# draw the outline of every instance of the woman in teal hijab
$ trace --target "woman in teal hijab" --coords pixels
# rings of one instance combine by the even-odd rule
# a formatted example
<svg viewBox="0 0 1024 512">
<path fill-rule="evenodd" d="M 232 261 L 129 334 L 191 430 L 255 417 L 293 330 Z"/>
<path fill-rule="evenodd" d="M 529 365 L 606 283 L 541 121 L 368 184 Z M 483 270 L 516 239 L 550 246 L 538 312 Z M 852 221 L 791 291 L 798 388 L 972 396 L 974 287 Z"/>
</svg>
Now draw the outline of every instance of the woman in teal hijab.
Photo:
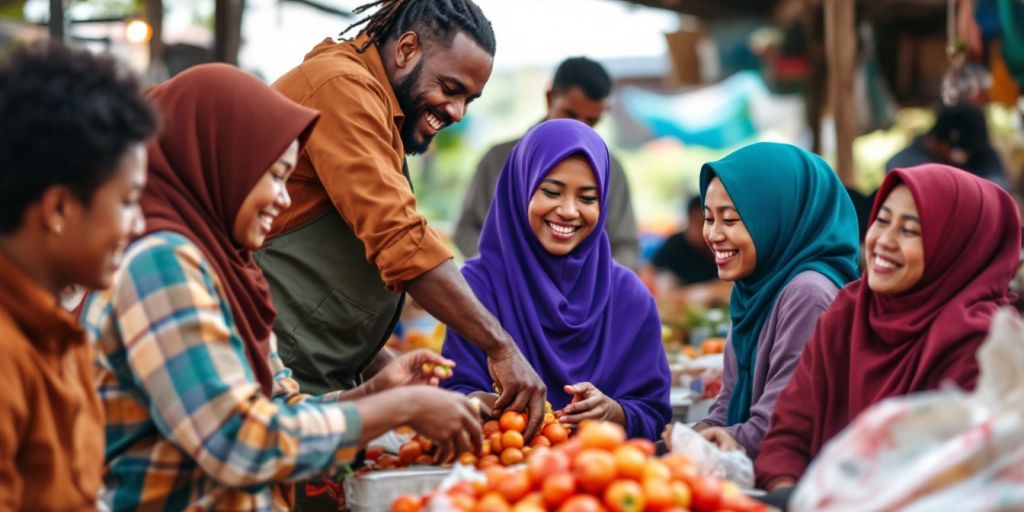
<svg viewBox="0 0 1024 512">
<path fill-rule="evenodd" d="M 708 417 L 693 427 L 724 449 L 743 448 L 753 458 L 766 431 L 779 394 L 785 388 L 819 317 L 829 306 L 841 287 L 858 277 L 858 224 L 853 204 L 834 172 L 820 157 L 792 145 L 775 143 L 756 143 L 739 149 L 723 159 L 703 165 L 700 177 L 700 189 L 705 213 L 704 238 L 714 253 L 720 279 L 734 282 L 730 303 L 731 330 L 726 348 L 722 391 L 711 408 Z"/>
</svg>

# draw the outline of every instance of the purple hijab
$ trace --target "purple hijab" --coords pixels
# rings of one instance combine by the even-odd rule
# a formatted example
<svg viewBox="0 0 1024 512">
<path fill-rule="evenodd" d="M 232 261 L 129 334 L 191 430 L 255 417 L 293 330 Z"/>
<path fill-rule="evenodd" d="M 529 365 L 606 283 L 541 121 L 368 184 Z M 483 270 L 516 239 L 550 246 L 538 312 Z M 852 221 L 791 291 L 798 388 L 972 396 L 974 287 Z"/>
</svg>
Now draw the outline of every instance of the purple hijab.
<svg viewBox="0 0 1024 512">
<path fill-rule="evenodd" d="M 502 324 L 548 387 L 548 399 L 556 410 L 567 405 L 571 397 L 561 389 L 567 384 L 589 381 L 624 408 L 628 435 L 656 439 L 671 416 L 669 401 L 670 373 L 661 340 L 660 320 L 652 297 L 635 274 L 614 262 L 604 227 L 608 198 L 609 152 L 601 137 L 588 126 L 577 121 L 561 119 L 538 124 L 517 144 L 505 163 L 479 240 L 480 255 L 466 262 L 461 271 L 479 299 Z M 529 201 L 545 176 L 562 160 L 576 154 L 585 156 L 594 168 L 600 194 L 600 217 L 591 234 L 567 255 L 558 257 L 546 252 L 530 228 L 527 212 Z M 458 364 L 453 376 L 444 386 L 463 392 L 493 391 L 484 351 L 449 329 L 442 353 Z"/>
</svg>

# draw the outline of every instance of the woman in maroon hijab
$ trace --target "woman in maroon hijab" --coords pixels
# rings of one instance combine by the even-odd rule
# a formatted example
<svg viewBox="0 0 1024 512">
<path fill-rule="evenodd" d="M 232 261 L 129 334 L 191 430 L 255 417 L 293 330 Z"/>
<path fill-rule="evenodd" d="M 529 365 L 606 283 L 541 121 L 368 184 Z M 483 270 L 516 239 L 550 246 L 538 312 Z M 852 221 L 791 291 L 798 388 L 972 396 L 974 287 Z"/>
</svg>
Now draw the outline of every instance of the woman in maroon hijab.
<svg viewBox="0 0 1024 512">
<path fill-rule="evenodd" d="M 937 388 L 948 380 L 968 390 L 973 389 L 978 375 L 976 352 L 988 331 L 996 308 L 1008 303 L 1007 290 L 1020 256 L 1020 217 L 1012 197 L 996 185 L 955 168 L 933 164 L 891 171 L 879 190 L 865 242 L 866 275 L 843 289 L 820 321 L 786 390 L 782 393 L 755 464 L 758 485 L 771 491 L 794 485 L 823 446 L 865 409 L 886 398 Z"/>
<path fill-rule="evenodd" d="M 84 308 L 84 324 L 98 346 L 99 385 L 106 416 L 106 471 L 101 499 L 109 509 L 281 510 L 289 508 L 289 483 L 332 473 L 352 458 L 359 447 L 389 429 L 406 424 L 450 449 L 480 446 L 479 417 L 465 396 L 428 386 L 399 386 L 430 381 L 420 370 L 421 362 L 451 362 L 425 351 L 403 355 L 358 389 L 315 397 L 301 394 L 278 356 L 271 326 L 276 316 L 267 285 L 250 252 L 261 245 L 274 220 L 291 203 L 285 184 L 318 114 L 294 103 L 246 73 L 225 64 L 195 66 L 151 91 L 148 96 L 163 114 L 165 130 L 149 148 L 149 179 L 141 201 L 147 229 L 128 249 L 111 291 L 91 294 Z"/>
</svg>

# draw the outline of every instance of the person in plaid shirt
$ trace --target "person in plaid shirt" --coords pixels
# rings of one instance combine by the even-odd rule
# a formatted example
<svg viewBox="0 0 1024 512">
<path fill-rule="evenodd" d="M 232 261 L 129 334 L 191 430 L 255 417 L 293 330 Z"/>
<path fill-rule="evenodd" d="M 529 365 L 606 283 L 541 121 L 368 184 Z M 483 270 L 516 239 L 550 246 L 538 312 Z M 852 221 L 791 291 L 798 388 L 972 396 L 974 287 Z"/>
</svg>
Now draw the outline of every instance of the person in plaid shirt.
<svg viewBox="0 0 1024 512">
<path fill-rule="evenodd" d="M 314 397 L 302 394 L 279 358 L 271 328 L 275 315 L 267 285 L 250 252 L 261 245 L 275 217 L 291 203 L 285 185 L 318 114 L 290 101 L 246 73 L 221 63 L 193 67 L 148 94 L 164 116 L 165 129 L 149 150 L 149 180 L 141 201 L 146 223 L 144 234 L 130 245 L 110 290 L 90 293 L 82 310 L 83 325 L 97 346 L 98 385 L 106 416 L 106 471 L 101 496 L 102 508 L 114 510 L 286 510 L 291 506 L 291 483 L 333 473 L 369 440 L 396 426 L 407 425 L 442 443 L 446 454 L 476 449 L 482 444 L 478 412 L 465 397 L 433 387 L 420 370 L 422 362 L 451 363 L 424 350 L 402 356 L 357 389 Z"/>
</svg>

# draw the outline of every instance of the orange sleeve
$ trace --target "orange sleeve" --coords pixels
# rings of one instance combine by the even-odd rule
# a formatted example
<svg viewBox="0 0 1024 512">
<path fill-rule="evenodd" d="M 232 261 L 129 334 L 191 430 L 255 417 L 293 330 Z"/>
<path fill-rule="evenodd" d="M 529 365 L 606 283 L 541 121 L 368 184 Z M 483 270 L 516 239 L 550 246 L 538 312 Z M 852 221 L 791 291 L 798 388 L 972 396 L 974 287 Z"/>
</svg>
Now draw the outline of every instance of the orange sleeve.
<svg viewBox="0 0 1024 512">
<path fill-rule="evenodd" d="M 20 510 L 22 506 L 22 498 L 25 491 L 23 478 L 17 463 L 19 451 L 24 448 L 22 441 L 24 430 L 30 423 L 30 405 L 25 384 L 23 380 L 25 369 L 30 363 L 22 350 L 13 349 L 4 343 L 4 356 L 0 358 L 0 389 L 3 389 L 3 395 L 0 399 L 0 510 Z M 0 326 L 0 333 L 6 337 L 13 337 L 11 326 Z"/>
<path fill-rule="evenodd" d="M 380 270 L 382 279 L 392 291 L 401 292 L 406 283 L 453 257 L 440 235 L 427 225 L 426 218 L 417 211 L 415 197 L 402 171 L 403 155 L 392 144 L 392 137 L 396 136 L 394 118 L 387 108 L 387 95 L 378 84 L 364 77 L 342 75 L 327 81 L 310 95 L 306 105 L 321 111 L 320 120 L 306 147 L 306 153 L 331 201 L 354 232 L 366 245 L 366 259 Z"/>
</svg>

